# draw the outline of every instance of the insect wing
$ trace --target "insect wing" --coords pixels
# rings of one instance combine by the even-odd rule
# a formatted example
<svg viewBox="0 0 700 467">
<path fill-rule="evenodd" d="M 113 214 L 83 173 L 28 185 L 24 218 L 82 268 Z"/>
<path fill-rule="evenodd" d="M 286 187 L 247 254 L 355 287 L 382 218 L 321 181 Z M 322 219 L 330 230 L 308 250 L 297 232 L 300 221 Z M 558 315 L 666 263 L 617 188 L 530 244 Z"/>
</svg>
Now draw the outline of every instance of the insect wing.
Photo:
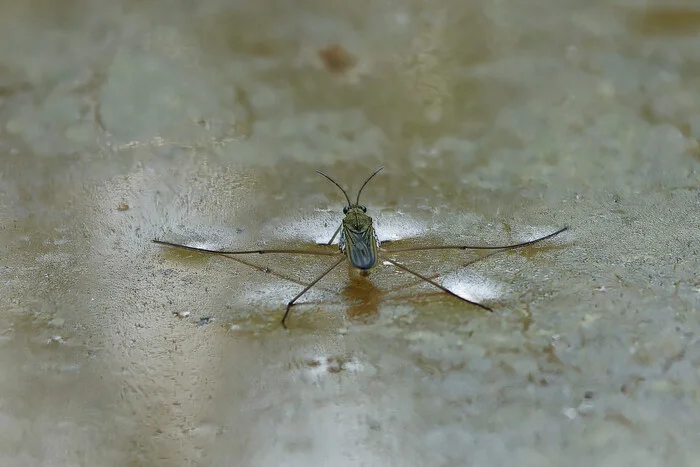
<svg viewBox="0 0 700 467">
<path fill-rule="evenodd" d="M 343 229 L 346 253 L 352 264 L 357 268 L 365 270 L 372 268 L 375 264 L 377 259 L 377 243 L 372 226 L 367 229 L 360 231 L 355 231 L 345 228 Z"/>
</svg>

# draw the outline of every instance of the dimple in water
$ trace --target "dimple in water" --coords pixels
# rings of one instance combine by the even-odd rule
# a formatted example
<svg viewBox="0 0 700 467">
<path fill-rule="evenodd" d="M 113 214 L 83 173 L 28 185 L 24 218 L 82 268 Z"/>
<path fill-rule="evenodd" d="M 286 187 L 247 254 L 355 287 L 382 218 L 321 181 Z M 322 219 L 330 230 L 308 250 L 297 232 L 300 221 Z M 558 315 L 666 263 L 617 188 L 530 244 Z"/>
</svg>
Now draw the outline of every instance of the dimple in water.
<svg viewBox="0 0 700 467">
<path fill-rule="evenodd" d="M 305 293 L 346 259 L 365 276 L 375 266 L 379 258 L 405 271 L 463 301 L 491 312 L 491 307 L 466 299 L 433 280 L 386 256 L 386 254 L 415 251 L 458 249 L 489 250 L 503 250 L 523 248 L 553 237 L 567 230 L 568 225 L 554 232 L 539 238 L 525 242 L 510 245 L 490 246 L 460 245 L 444 245 L 389 249 L 383 248 L 374 230 L 372 218 L 366 214 L 367 208 L 359 203 L 361 192 L 370 180 L 384 168 L 380 167 L 366 179 L 358 192 L 355 203 L 352 203 L 346 191 L 333 179 L 321 171 L 315 171 L 337 186 L 343 193 L 348 204 L 343 209 L 344 218 L 341 224 L 325 246 L 330 246 L 340 232 L 339 251 L 300 250 L 294 249 L 236 250 L 211 250 L 154 239 L 153 243 L 210 254 L 222 255 L 269 254 L 303 254 L 325 256 L 341 256 L 338 260 L 318 276 L 293 298 L 288 303 L 281 321 L 282 326 L 286 328 L 286 320 L 293 306 Z"/>
</svg>

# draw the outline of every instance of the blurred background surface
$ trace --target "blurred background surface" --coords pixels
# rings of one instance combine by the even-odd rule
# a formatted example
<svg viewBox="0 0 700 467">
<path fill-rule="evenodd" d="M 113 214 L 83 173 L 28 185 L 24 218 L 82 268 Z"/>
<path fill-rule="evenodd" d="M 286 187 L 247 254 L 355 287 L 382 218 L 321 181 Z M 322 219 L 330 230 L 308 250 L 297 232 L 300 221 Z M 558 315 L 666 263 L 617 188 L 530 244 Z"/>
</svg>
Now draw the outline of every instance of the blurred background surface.
<svg viewBox="0 0 700 467">
<path fill-rule="evenodd" d="M 700 13 L 697 3 L 631 0 L 373 1 L 200 1 L 0 1 L 0 441 L 0 466 L 497 466 L 642 466 L 697 465 L 700 455 L 700 281 L 698 274 L 700 91 Z M 375 168 L 387 166 L 362 192 L 381 239 L 405 246 L 450 243 L 501 244 L 530 239 L 569 224 L 571 231 L 538 247 L 492 255 L 443 251 L 394 256 L 463 295 L 494 307 L 493 315 L 468 306 L 384 264 L 365 280 L 341 267 L 318 284 L 292 312 L 287 332 L 278 324 L 286 303 L 333 260 L 321 257 L 255 256 L 240 261 L 165 249 L 149 242 L 154 237 L 212 248 L 308 247 L 331 236 L 342 217 L 343 193 L 313 172 L 320 168 L 353 193 Z"/>
</svg>

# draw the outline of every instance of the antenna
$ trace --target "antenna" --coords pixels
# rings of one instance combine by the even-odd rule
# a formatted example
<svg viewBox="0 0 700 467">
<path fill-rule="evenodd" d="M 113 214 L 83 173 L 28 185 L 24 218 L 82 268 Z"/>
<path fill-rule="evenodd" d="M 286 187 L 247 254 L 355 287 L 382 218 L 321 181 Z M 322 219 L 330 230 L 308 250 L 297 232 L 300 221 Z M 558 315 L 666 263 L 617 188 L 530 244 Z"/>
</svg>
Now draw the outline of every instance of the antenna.
<svg viewBox="0 0 700 467">
<path fill-rule="evenodd" d="M 317 173 L 323 176 L 329 180 L 334 184 L 342 191 L 345 196 L 348 203 L 348 207 L 350 207 L 351 203 L 349 198 L 345 190 L 335 181 L 329 176 L 319 170 L 316 170 Z"/>
<path fill-rule="evenodd" d="M 363 189 L 372 178 L 384 168 L 385 167 L 381 167 L 378 169 L 371 175 L 369 177 L 363 184 L 358 192 L 356 204 L 359 205 L 359 203 L 360 195 Z"/>
</svg>

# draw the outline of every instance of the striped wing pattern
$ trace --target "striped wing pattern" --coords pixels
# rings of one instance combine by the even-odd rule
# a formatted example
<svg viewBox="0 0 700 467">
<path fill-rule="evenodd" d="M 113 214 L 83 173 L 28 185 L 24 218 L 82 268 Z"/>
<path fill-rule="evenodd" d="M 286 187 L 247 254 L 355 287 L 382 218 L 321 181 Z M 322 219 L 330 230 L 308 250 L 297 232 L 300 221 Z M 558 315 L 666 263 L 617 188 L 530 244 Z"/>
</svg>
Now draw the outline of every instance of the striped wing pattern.
<svg viewBox="0 0 700 467">
<path fill-rule="evenodd" d="M 344 251 L 354 267 L 365 270 L 371 269 L 375 265 L 377 258 L 377 241 L 374 229 L 370 226 L 367 230 L 355 231 L 347 228 L 343 228 Z"/>
</svg>

